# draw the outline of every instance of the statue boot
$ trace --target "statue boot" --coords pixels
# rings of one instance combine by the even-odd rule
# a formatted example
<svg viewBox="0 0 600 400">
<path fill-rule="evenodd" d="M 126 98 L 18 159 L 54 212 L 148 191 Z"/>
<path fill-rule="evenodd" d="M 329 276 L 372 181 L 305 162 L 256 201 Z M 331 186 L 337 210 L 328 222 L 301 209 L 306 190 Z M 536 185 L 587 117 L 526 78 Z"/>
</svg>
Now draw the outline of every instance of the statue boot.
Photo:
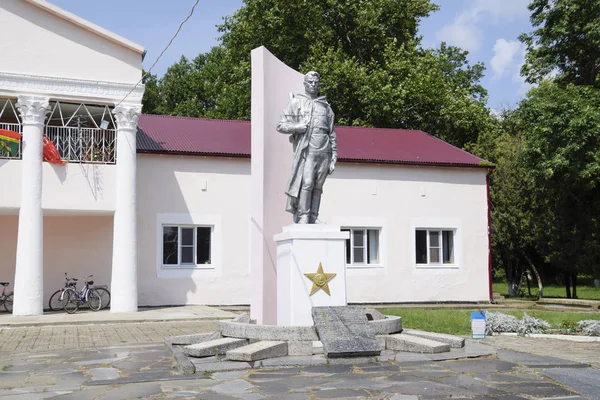
<svg viewBox="0 0 600 400">
<path fill-rule="evenodd" d="M 318 217 L 320 206 L 322 191 L 320 190 L 315 189 L 312 194 L 312 198 L 310 210 L 309 215 L 309 223 L 313 224 L 317 224 L 321 223 Z"/>
<path fill-rule="evenodd" d="M 311 191 L 302 189 L 300 192 L 298 202 L 298 224 L 310 224 L 309 218 L 311 207 Z"/>
</svg>

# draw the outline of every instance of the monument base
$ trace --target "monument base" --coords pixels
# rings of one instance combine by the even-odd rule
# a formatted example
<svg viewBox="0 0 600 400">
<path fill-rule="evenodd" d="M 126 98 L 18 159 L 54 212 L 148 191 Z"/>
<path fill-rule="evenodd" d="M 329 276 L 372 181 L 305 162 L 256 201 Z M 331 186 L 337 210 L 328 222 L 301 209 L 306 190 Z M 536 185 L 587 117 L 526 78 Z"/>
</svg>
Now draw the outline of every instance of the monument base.
<svg viewBox="0 0 600 400">
<path fill-rule="evenodd" d="M 341 232 L 340 226 L 325 224 L 294 224 L 283 227 L 283 232 L 274 236 L 277 247 L 277 325 L 284 326 L 313 326 L 313 320 L 311 312 L 313 306 L 343 306 L 347 305 L 346 285 L 345 241 L 349 238 L 349 232 Z"/>
</svg>

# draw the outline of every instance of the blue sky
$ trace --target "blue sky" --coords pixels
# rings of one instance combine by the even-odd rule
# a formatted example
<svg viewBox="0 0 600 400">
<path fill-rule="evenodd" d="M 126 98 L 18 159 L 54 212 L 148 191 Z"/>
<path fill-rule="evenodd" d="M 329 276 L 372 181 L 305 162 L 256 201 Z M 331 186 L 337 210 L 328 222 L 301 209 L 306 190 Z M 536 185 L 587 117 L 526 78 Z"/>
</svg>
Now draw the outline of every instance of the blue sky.
<svg viewBox="0 0 600 400">
<path fill-rule="evenodd" d="M 489 91 L 488 106 L 493 109 L 515 106 L 519 99 L 523 97 L 529 87 L 518 74 L 523 58 L 523 46 L 517 39 L 520 33 L 531 31 L 527 6 L 529 0 L 433 0 L 441 9 L 422 22 L 420 30 L 425 47 L 437 46 L 442 40 L 469 51 L 469 59 L 473 62 L 485 62 L 486 75 L 481 84 Z M 143 67 L 148 68 L 154 61 L 190 10 L 195 0 L 104 0 L 100 1 L 64 0 L 49 0 L 60 7 L 137 43 L 145 47 L 147 52 Z M 183 55 L 192 58 L 216 45 L 219 35 L 215 25 L 221 23 L 224 16 L 230 15 L 241 6 L 242 0 L 200 0 L 193 16 L 186 24 L 174 42 L 153 71 L 160 76 Z"/>
</svg>

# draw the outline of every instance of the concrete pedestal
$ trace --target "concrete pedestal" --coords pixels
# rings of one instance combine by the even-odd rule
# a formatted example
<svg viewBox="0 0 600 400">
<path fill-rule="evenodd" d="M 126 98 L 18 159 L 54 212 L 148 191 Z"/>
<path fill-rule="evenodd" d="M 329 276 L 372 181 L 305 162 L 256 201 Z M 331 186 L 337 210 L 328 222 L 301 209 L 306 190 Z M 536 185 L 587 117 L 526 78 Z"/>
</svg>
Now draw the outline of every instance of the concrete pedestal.
<svg viewBox="0 0 600 400">
<path fill-rule="evenodd" d="M 313 326 L 311 311 L 313 306 L 347 306 L 346 286 L 345 240 L 349 238 L 349 232 L 341 232 L 339 226 L 325 224 L 305 225 L 300 223 L 283 227 L 283 232 L 274 236 L 274 240 L 277 244 L 277 325 L 284 326 Z M 304 274 L 316 274 L 321 264 L 324 274 L 337 274 L 327 282 L 330 296 L 321 288 L 310 295 L 314 283 Z"/>
</svg>

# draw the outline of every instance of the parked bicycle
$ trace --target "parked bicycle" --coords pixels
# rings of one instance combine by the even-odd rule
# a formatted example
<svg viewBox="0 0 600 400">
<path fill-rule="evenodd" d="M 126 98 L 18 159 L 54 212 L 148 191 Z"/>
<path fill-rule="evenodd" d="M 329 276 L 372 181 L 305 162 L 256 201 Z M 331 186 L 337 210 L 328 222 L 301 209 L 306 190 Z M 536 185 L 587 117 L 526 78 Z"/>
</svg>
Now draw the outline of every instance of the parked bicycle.
<svg viewBox="0 0 600 400">
<path fill-rule="evenodd" d="M 74 278 L 68 278 L 66 271 L 65 273 L 65 286 L 53 293 L 54 294 L 50 297 L 49 304 L 49 309 L 53 311 L 58 311 L 63 310 L 68 298 L 65 294 L 66 289 L 74 288 L 78 279 Z"/>
<path fill-rule="evenodd" d="M 94 276 L 90 275 L 84 282 L 84 286 L 81 291 L 78 291 L 75 286 L 65 289 L 63 296 L 67 296 L 67 299 L 64 308 L 67 313 L 74 313 L 83 305 L 87 305 L 93 311 L 97 311 L 101 309 L 101 297 L 97 290 L 98 289 L 91 288 L 94 282 L 90 279 Z"/>
<path fill-rule="evenodd" d="M 91 288 L 96 290 L 96 292 L 100 295 L 101 301 L 101 309 L 103 309 L 107 308 L 110 304 L 111 298 L 111 294 L 108 288 L 108 286 L 104 285 L 95 285 Z"/>
<path fill-rule="evenodd" d="M 1 295 L 0 296 L 0 304 L 2 304 L 7 312 L 12 313 L 13 305 L 13 291 L 6 293 L 6 288 L 9 284 L 9 282 L 0 282 L 0 286 L 1 284 L 3 286 L 3 290 Z"/>
</svg>

